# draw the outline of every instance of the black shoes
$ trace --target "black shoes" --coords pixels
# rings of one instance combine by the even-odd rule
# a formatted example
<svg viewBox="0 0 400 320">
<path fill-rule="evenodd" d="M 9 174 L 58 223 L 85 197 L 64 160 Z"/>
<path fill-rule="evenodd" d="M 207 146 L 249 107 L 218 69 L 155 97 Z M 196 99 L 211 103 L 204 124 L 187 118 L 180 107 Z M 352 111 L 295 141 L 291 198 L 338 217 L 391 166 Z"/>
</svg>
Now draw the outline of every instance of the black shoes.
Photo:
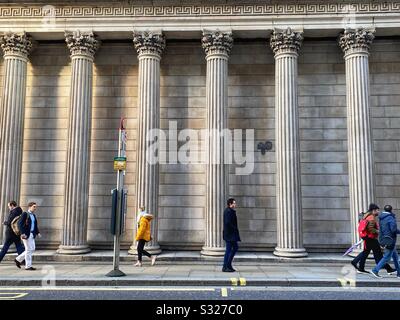
<svg viewBox="0 0 400 320">
<path fill-rule="evenodd" d="M 392 268 L 391 268 L 387 270 L 386 270 L 389 276 L 390 275 L 397 274 L 397 270 Z"/>
<path fill-rule="evenodd" d="M 21 263 L 17 260 L 15 259 L 14 261 L 16 265 L 20 270 L 21 268 Z"/>
<path fill-rule="evenodd" d="M 38 270 L 36 268 L 32 267 L 25 269 L 26 270 L 31 271 Z"/>
<path fill-rule="evenodd" d="M 363 270 L 359 269 L 358 268 L 357 273 L 362 274 L 371 274 L 369 272 L 364 269 Z"/>
<path fill-rule="evenodd" d="M 222 272 L 234 272 L 237 271 L 232 268 L 222 268 Z"/>
</svg>

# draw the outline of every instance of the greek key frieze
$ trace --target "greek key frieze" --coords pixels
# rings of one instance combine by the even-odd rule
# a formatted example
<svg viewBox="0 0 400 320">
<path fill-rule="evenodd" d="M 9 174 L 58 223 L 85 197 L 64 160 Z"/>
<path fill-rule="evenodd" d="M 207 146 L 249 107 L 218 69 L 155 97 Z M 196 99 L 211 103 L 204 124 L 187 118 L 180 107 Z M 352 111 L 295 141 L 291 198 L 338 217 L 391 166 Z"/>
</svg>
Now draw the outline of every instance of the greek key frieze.
<svg viewBox="0 0 400 320">
<path fill-rule="evenodd" d="M 235 4 L 206 5 L 152 6 L 98 6 L 94 7 L 88 6 L 55 6 L 54 12 L 56 17 L 106 17 L 113 16 L 117 17 L 154 16 L 204 16 L 208 15 L 215 16 L 234 15 L 238 16 L 259 15 L 272 15 L 281 14 L 292 15 L 315 14 L 337 14 L 344 13 L 350 8 L 357 13 L 373 13 L 400 12 L 400 2 L 390 2 L 372 3 L 345 3 L 293 4 L 245 4 L 241 5 Z M 43 7 L 36 6 L 28 7 L 5 6 L 0 8 L 0 18 L 32 18 L 43 17 L 46 13 Z"/>
</svg>

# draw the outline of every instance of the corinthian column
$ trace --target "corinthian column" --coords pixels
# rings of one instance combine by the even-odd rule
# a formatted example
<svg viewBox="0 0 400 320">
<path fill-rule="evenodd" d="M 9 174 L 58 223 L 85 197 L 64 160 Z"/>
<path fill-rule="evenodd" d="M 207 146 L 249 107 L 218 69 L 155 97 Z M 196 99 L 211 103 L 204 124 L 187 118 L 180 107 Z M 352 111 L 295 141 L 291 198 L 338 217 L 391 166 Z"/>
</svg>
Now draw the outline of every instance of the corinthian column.
<svg viewBox="0 0 400 320">
<path fill-rule="evenodd" d="M 151 225 L 151 241 L 147 243 L 146 250 L 154 255 L 162 252 L 158 243 L 158 218 L 159 172 L 159 163 L 150 163 L 147 158 L 147 153 L 149 149 L 148 136 L 151 130 L 160 128 L 160 62 L 162 53 L 165 47 L 165 37 L 160 33 L 145 32 L 137 33 L 135 32 L 133 36 L 133 43 L 138 53 L 139 67 L 138 99 L 139 104 L 136 167 L 136 214 L 140 207 L 145 207 L 146 211 L 154 216 Z M 135 239 L 128 253 L 136 254 L 136 242 Z"/>
<path fill-rule="evenodd" d="M 0 37 L 0 45 L 4 54 L 4 76 L 3 89 L 1 103 L 1 123 L 0 128 L 1 132 L 0 141 L 0 222 L 2 223 L 5 219 L 5 213 L 8 210 L 7 203 L 12 200 L 19 202 L 20 198 L 20 191 L 23 145 L 23 137 L 24 119 L 26 88 L 27 70 L 28 56 L 32 48 L 32 43 L 31 38 L 24 33 L 20 34 L 11 33 Z M 3 229 L 0 233 L 0 243 L 3 243 Z"/>
<path fill-rule="evenodd" d="M 207 66 L 206 85 L 206 95 L 208 144 L 208 160 L 206 166 L 206 221 L 205 244 L 202 249 L 202 255 L 223 255 L 225 246 L 222 235 L 223 227 L 223 213 L 226 206 L 228 191 L 228 166 L 225 157 L 225 138 L 220 133 L 227 128 L 228 74 L 228 59 L 233 43 L 233 38 L 231 33 L 218 32 L 204 33 L 202 39 L 202 45 L 206 55 Z"/>
<path fill-rule="evenodd" d="M 275 30 L 271 36 L 270 44 L 275 56 L 275 106 L 276 136 L 276 179 L 277 219 L 277 246 L 274 252 L 276 256 L 291 257 L 303 257 L 308 255 L 303 247 L 302 226 L 302 206 L 300 166 L 299 135 L 298 104 L 297 75 L 298 54 L 303 38 L 302 33 L 293 31 L 289 28 L 281 31 Z"/>
<path fill-rule="evenodd" d="M 80 254 L 89 252 L 90 249 L 87 243 L 87 228 L 89 193 L 90 157 L 90 146 L 91 126 L 92 92 L 93 62 L 95 53 L 98 48 L 99 44 L 92 33 L 82 33 L 78 32 L 66 33 L 66 42 L 71 54 L 72 66 L 69 120 L 68 144 L 65 183 L 64 220 L 62 242 L 57 252 L 63 254 Z"/>
<path fill-rule="evenodd" d="M 369 86 L 369 66 L 368 61 L 370 45 L 374 37 L 374 30 L 361 29 L 347 30 L 339 37 L 339 44 L 344 53 L 346 72 L 347 114 L 348 146 L 348 163 L 349 179 L 351 226 L 351 230 L 352 244 L 359 240 L 357 229 L 358 219 L 358 213 L 363 212 L 370 202 L 374 202 L 375 197 L 374 192 L 374 167 L 370 121 L 369 98 L 370 93 Z"/>
</svg>

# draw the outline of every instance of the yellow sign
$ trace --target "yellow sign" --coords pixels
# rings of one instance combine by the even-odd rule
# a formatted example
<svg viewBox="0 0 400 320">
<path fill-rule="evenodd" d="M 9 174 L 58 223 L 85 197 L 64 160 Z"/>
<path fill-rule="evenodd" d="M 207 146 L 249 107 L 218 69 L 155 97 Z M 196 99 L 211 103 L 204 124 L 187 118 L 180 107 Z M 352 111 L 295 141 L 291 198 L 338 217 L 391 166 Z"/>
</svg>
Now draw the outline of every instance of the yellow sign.
<svg viewBox="0 0 400 320">
<path fill-rule="evenodd" d="M 126 170 L 126 157 L 115 157 L 114 160 L 114 169 L 115 171 L 119 171 Z"/>
</svg>

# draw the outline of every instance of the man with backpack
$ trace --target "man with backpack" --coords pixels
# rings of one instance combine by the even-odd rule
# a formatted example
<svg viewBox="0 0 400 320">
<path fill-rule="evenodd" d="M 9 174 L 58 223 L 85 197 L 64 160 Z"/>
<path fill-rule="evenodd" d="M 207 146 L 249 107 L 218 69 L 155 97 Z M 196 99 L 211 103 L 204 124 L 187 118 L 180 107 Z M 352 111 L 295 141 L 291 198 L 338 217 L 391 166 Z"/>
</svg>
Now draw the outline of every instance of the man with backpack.
<svg viewBox="0 0 400 320">
<path fill-rule="evenodd" d="M 369 272 L 365 270 L 365 264 L 369 254 L 372 249 L 374 257 L 376 263 L 379 263 L 383 256 L 378 239 L 379 231 L 379 223 L 375 220 L 379 213 L 379 208 L 375 203 L 371 203 L 367 212 L 363 216 L 359 223 L 358 231 L 360 238 L 364 240 L 364 249 L 351 263 L 356 269 L 358 274 L 359 273 L 369 274 Z M 389 275 L 397 271 L 394 269 L 387 263 L 383 265 Z M 360 264 L 357 266 L 358 262 Z"/>
<path fill-rule="evenodd" d="M 28 205 L 28 211 L 22 214 L 18 224 L 19 229 L 21 234 L 21 238 L 23 242 L 25 247 L 25 251 L 17 257 L 14 261 L 19 269 L 21 265 L 21 262 L 25 259 L 26 263 L 25 266 L 25 270 L 36 270 L 36 268 L 32 267 L 32 257 L 35 250 L 35 240 L 36 236 L 41 237 L 38 226 L 37 218 L 34 213 L 37 208 L 37 204 L 34 202 L 30 202 Z"/>
<path fill-rule="evenodd" d="M 10 201 L 8 204 L 9 212 L 8 219 L 2 223 L 6 226 L 5 237 L 5 241 L 3 245 L 2 249 L 0 253 L 0 263 L 4 257 L 7 253 L 12 243 L 15 244 L 18 255 L 24 251 L 24 248 L 18 235 L 15 234 L 12 228 L 12 224 L 14 220 L 22 214 L 22 209 L 17 205 L 16 201 Z"/>
<path fill-rule="evenodd" d="M 400 234 L 400 230 L 397 228 L 397 224 L 395 216 L 392 211 L 393 209 L 391 205 L 386 205 L 383 212 L 379 216 L 380 232 L 379 237 L 379 241 L 380 245 L 384 248 L 384 253 L 383 257 L 375 267 L 371 270 L 371 274 L 377 278 L 382 278 L 379 274 L 379 270 L 388 262 L 393 259 L 394 264 L 397 271 L 397 278 L 400 278 L 400 273 L 399 258 L 396 250 L 396 246 L 397 234 Z"/>
</svg>

